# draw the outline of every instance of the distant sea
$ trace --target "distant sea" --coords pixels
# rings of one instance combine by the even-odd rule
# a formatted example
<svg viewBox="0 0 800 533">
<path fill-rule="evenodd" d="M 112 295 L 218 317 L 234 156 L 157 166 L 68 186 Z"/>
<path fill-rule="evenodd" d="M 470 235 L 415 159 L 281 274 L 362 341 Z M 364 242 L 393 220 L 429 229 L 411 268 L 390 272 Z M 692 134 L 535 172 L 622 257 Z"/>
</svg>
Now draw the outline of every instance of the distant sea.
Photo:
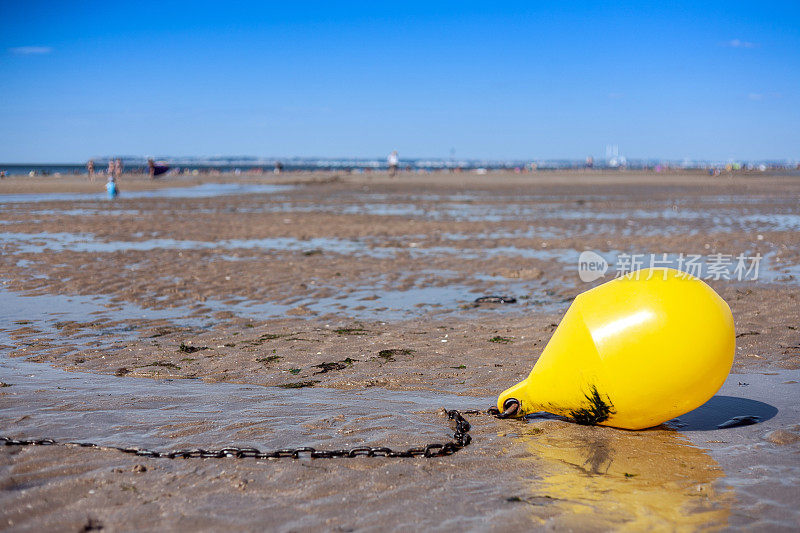
<svg viewBox="0 0 800 533">
<path fill-rule="evenodd" d="M 280 162 L 284 171 L 346 171 L 357 172 L 387 170 L 388 166 L 385 160 L 359 159 L 287 159 Z M 182 172 L 189 171 L 247 172 L 257 170 L 272 172 L 278 160 L 242 161 L 221 162 L 215 161 L 172 160 L 165 158 L 158 161 L 167 161 L 171 168 Z M 465 170 L 471 170 L 480 168 L 493 169 L 508 169 L 521 168 L 531 163 L 520 161 L 484 161 L 474 160 L 464 161 L 416 160 L 399 161 L 402 169 L 409 167 L 415 170 L 442 170 L 459 168 Z M 9 175 L 27 175 L 33 172 L 37 175 L 76 175 L 87 174 L 86 163 L 64 164 L 8 164 L 0 163 L 0 171 L 4 171 Z M 147 163 L 143 161 L 127 162 L 123 160 L 124 172 L 147 172 Z M 108 164 L 107 160 L 95 159 L 95 170 L 99 172 L 104 171 Z M 574 166 L 569 162 L 560 162 L 552 168 L 570 168 Z"/>
<path fill-rule="evenodd" d="M 209 171 L 230 172 L 272 171 L 279 160 L 284 171 L 321 171 L 364 172 L 386 170 L 387 164 L 385 159 L 345 159 L 295 158 L 262 160 L 250 159 L 182 159 L 160 158 L 159 161 L 167 161 L 173 172 Z M 487 160 L 401 159 L 400 168 L 418 171 L 438 171 L 451 169 L 474 170 L 510 170 L 534 167 L 538 170 L 586 169 L 585 160 Z M 7 175 L 87 175 L 86 163 L 44 164 L 12 164 L 0 163 L 0 171 L 5 171 Z M 628 160 L 626 168 L 631 170 L 660 169 L 666 165 L 674 169 L 700 169 L 725 168 L 726 162 L 702 161 L 668 161 L 644 160 L 634 161 Z M 799 176 L 800 167 L 797 162 L 777 161 L 760 161 L 746 164 L 752 169 L 776 171 Z M 124 171 L 147 173 L 147 162 L 138 158 L 134 160 L 123 159 Z M 594 168 L 611 170 L 623 168 L 603 161 L 594 163 Z M 99 173 L 107 168 L 108 159 L 98 158 L 95 162 L 95 169 Z"/>
</svg>

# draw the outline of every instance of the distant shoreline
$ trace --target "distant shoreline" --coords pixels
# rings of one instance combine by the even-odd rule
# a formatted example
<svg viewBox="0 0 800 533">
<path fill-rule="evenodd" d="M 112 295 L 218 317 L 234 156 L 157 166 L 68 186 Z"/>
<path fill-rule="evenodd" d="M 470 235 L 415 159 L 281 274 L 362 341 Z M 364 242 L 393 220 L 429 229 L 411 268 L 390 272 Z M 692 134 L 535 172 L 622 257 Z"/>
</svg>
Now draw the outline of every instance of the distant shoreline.
<svg viewBox="0 0 800 533">
<path fill-rule="evenodd" d="M 125 191 L 143 191 L 170 188 L 190 187 L 212 183 L 307 185 L 311 186 L 335 182 L 368 184 L 386 184 L 451 187 L 454 183 L 464 187 L 480 187 L 490 183 L 495 187 L 536 187 L 542 185 L 601 185 L 620 184 L 626 187 L 651 186 L 654 182 L 710 190 L 756 181 L 763 186 L 772 183 L 776 186 L 783 186 L 800 178 L 800 171 L 739 171 L 710 176 L 707 171 L 674 169 L 659 172 L 653 171 L 611 170 L 592 169 L 588 170 L 566 170 L 526 172 L 492 171 L 482 175 L 473 171 L 403 172 L 392 178 L 387 172 L 351 173 L 326 171 L 274 173 L 270 172 L 223 172 L 171 175 L 150 179 L 148 175 L 140 173 L 124 173 L 118 181 L 123 198 Z M 42 176 L 13 175 L 0 180 L 0 194 L 55 193 L 95 193 L 104 191 L 105 176 L 99 174 L 92 182 L 84 175 Z"/>
<path fill-rule="evenodd" d="M 713 170 L 743 172 L 800 172 L 800 162 L 788 160 L 773 160 L 728 162 L 710 161 L 665 161 L 645 160 L 629 161 L 625 164 L 608 163 L 604 161 L 589 165 L 579 160 L 463 160 L 401 159 L 400 169 L 407 172 L 625 172 L 707 172 Z M 171 168 L 171 174 L 256 173 L 272 173 L 279 162 L 283 172 L 302 172 L 379 173 L 389 170 L 386 161 L 382 159 L 313 159 L 291 158 L 267 160 L 223 160 L 183 159 L 164 159 Z M 87 175 L 86 162 L 80 163 L 0 163 L 0 171 L 4 171 L 7 176 L 41 175 L 46 176 Z M 148 163 L 140 159 L 128 160 L 123 159 L 124 170 L 129 173 L 148 174 Z M 103 175 L 109 159 L 99 158 L 94 160 L 97 175 Z"/>
<path fill-rule="evenodd" d="M 400 170 L 400 175 L 453 174 L 474 174 L 479 175 L 502 174 L 521 174 L 525 175 L 546 174 L 585 174 L 589 175 L 610 174 L 622 175 L 639 174 L 680 174 L 707 175 L 714 172 L 718 175 L 734 174 L 739 175 L 773 175 L 800 176 L 800 167 L 716 167 L 673 167 L 667 166 L 645 167 L 566 167 L 562 168 L 540 167 L 475 167 L 435 168 L 404 166 Z M 335 174 L 343 176 L 374 175 L 386 174 L 388 169 L 384 167 L 293 167 L 286 164 L 277 175 L 273 167 L 261 166 L 228 166 L 224 167 L 193 165 L 173 165 L 166 175 L 160 176 L 156 179 L 167 179 L 231 175 L 244 177 L 293 176 L 309 174 Z M 88 179 L 88 172 L 85 165 L 0 165 L 0 171 L 5 171 L 5 178 L 81 178 Z M 140 176 L 149 177 L 147 166 L 124 166 L 125 176 Z M 105 178 L 105 165 L 96 164 L 96 180 Z"/>
</svg>

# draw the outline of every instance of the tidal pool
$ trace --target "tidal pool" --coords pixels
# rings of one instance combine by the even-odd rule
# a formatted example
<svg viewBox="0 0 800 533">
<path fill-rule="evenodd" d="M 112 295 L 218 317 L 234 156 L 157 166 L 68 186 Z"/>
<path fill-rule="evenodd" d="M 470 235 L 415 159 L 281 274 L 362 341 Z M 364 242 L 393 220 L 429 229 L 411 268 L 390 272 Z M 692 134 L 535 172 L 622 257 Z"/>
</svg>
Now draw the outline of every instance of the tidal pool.
<svg viewBox="0 0 800 533">
<path fill-rule="evenodd" d="M 294 187 L 290 185 L 219 183 L 208 183 L 194 186 L 167 188 L 144 191 L 125 191 L 123 181 L 119 199 L 166 198 L 206 198 L 220 196 L 243 194 L 269 194 L 286 191 Z M 85 200 L 106 201 L 106 195 L 103 191 L 96 193 L 37 193 L 15 194 L 0 194 L 0 205 L 13 203 L 59 201 L 80 201 Z M 104 184 L 98 183 L 98 189 L 102 189 Z"/>
</svg>

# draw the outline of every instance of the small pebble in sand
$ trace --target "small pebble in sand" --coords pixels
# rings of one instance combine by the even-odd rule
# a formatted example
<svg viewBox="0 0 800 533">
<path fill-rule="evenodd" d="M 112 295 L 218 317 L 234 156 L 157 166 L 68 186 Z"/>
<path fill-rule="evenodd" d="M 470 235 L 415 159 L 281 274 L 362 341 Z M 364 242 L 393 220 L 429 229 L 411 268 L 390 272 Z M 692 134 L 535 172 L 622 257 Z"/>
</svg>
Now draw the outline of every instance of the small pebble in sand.
<svg viewBox="0 0 800 533">
<path fill-rule="evenodd" d="M 796 433 L 782 429 L 778 429 L 770 432 L 765 435 L 765 440 L 769 442 L 774 444 L 781 445 L 791 444 L 800 441 L 800 436 Z"/>
<path fill-rule="evenodd" d="M 141 464 L 137 464 L 133 466 L 132 471 L 135 473 L 143 473 L 147 471 L 147 467 Z"/>
</svg>

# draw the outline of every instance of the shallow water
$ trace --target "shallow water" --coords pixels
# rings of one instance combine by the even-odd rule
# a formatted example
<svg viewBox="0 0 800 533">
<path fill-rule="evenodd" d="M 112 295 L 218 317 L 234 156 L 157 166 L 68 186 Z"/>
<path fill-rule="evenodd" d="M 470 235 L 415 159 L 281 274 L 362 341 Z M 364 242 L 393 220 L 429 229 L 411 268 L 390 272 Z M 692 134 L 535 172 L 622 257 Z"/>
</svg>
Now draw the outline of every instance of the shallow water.
<svg viewBox="0 0 800 533">
<path fill-rule="evenodd" d="M 780 445 L 769 440 L 770 433 L 777 430 L 787 430 L 800 435 L 800 370 L 771 370 L 760 373 L 732 374 L 715 397 L 701 408 L 672 422 L 691 443 L 708 450 L 710 455 L 724 470 L 726 476 L 718 481 L 720 490 L 732 490 L 737 500 L 731 511 L 730 525 L 734 527 L 750 527 L 762 530 L 782 528 L 795 529 L 800 525 L 800 508 L 796 505 L 800 498 L 800 442 Z M 760 417 L 758 424 L 719 429 L 719 425 L 734 418 L 749 415 Z"/>
<path fill-rule="evenodd" d="M 287 389 L 223 383 L 206 383 L 195 380 L 155 380 L 63 371 L 44 365 L 0 356 L 0 379 L 9 385 L 0 397 L 0 425 L 6 435 L 46 435 L 61 440 L 89 440 L 108 445 L 171 448 L 233 444 L 266 448 L 309 446 L 353 446 L 365 444 L 405 445 L 404 442 L 386 442 L 387 431 L 406 428 L 410 436 L 419 437 L 422 445 L 426 439 L 447 439 L 450 425 L 431 414 L 441 407 L 465 409 L 481 408 L 491 402 L 491 398 L 466 397 L 444 392 L 400 392 L 373 388 L 360 391 L 344 391 L 317 388 Z"/>
<path fill-rule="evenodd" d="M 531 506 L 531 523 L 544 523 L 539 508 L 544 505 L 574 526 L 585 518 L 610 527 L 624 522 L 634 529 L 669 526 L 679 528 L 726 524 L 736 527 L 789 527 L 800 519 L 795 503 L 800 481 L 800 466 L 795 459 L 798 444 L 781 447 L 764 439 L 770 431 L 790 427 L 800 421 L 800 370 L 730 376 L 718 395 L 702 407 L 669 423 L 680 433 L 658 430 L 632 432 L 600 427 L 590 428 L 533 418 L 523 425 L 513 421 L 499 422 L 473 417 L 473 424 L 499 424 L 512 433 L 504 439 L 476 440 L 472 447 L 508 446 L 519 462 L 524 480 L 526 471 L 537 472 L 523 483 L 528 491 L 513 488 L 515 501 Z M 0 424 L 3 434 L 19 437 L 49 437 L 61 440 L 88 440 L 107 445 L 148 447 L 162 450 L 194 447 L 253 446 L 265 449 L 306 445 L 329 448 L 369 445 L 406 446 L 444 440 L 450 435 L 443 419 L 433 414 L 438 408 L 481 409 L 495 398 L 463 396 L 444 391 L 389 391 L 378 387 L 353 392 L 319 388 L 295 390 L 190 380 L 160 381 L 71 372 L 0 356 L 0 379 L 11 385 L 0 392 Z M 718 425 L 736 416 L 759 415 L 758 424 L 718 430 Z M 505 474 L 496 478 L 495 483 L 509 483 Z"/>
<path fill-rule="evenodd" d="M 562 508 L 575 515 L 597 520 L 592 528 L 617 528 L 621 522 L 631 529 L 662 528 L 665 521 L 674 527 L 695 529 L 726 522 L 732 527 L 791 528 L 800 523 L 800 510 L 796 505 L 800 492 L 800 464 L 797 460 L 800 443 L 782 446 L 768 442 L 767 437 L 771 431 L 794 427 L 796 434 L 800 432 L 800 370 L 732 375 L 717 394 L 703 406 L 666 424 L 680 431 L 673 436 L 654 430 L 633 432 L 602 428 L 588 429 L 577 437 L 558 430 L 536 431 L 546 419 L 531 418 L 518 441 L 525 444 L 543 475 L 541 482 L 532 485 L 531 499 L 543 494 L 561 501 Z M 734 417 L 759 416 L 756 424 L 722 429 L 718 427 Z M 699 503 L 691 496 L 701 490 L 707 497 Z"/>
<path fill-rule="evenodd" d="M 139 241 L 98 241 L 94 235 L 63 232 L 55 233 L 36 233 L 0 232 L 0 241 L 4 253 L 48 253 L 66 251 L 93 253 L 109 253 L 123 251 L 145 251 L 159 249 L 192 250 L 253 250 L 312 253 L 323 252 L 379 258 L 389 258 L 405 252 L 414 258 L 433 257 L 447 255 L 456 256 L 466 259 L 483 259 L 495 257 L 512 256 L 543 261 L 556 261 L 563 264 L 565 271 L 577 272 L 579 255 L 583 250 L 523 247 L 505 245 L 482 248 L 458 248 L 447 246 L 420 246 L 418 242 L 405 243 L 398 239 L 393 243 L 384 238 L 381 246 L 374 246 L 371 239 L 312 238 L 275 237 L 256 239 L 230 239 L 211 242 L 168 239 L 151 239 Z M 736 257 L 726 271 L 728 278 L 734 281 L 774 283 L 779 282 L 800 283 L 800 266 L 779 262 L 775 251 L 763 255 L 757 270 L 746 276 L 735 275 Z M 606 275 L 606 279 L 613 277 L 619 257 L 637 253 L 640 261 L 648 261 L 654 253 L 656 260 L 667 261 L 666 267 L 678 268 L 682 263 L 678 253 L 651 252 L 640 250 L 625 252 L 617 250 L 597 251 L 609 264 L 609 271 Z M 704 254 L 698 262 L 702 279 L 706 279 L 711 254 Z M 454 240 L 468 240 L 466 235 L 447 235 Z M 225 260 L 242 260 L 220 253 L 219 258 Z M 747 257 L 753 254 L 749 251 L 739 251 Z M 646 268 L 648 264 L 643 263 L 639 268 Z"/>
<path fill-rule="evenodd" d="M 302 307 L 308 314 L 321 316 L 334 315 L 339 319 L 347 318 L 386 321 L 407 319 L 431 313 L 443 313 L 467 310 L 480 313 L 505 312 L 524 312 L 533 307 L 539 312 L 553 312 L 563 310 L 568 305 L 564 300 L 550 296 L 539 285 L 505 280 L 494 281 L 486 291 L 461 283 L 453 283 L 442 286 L 430 286 L 395 289 L 378 285 L 357 287 L 344 294 L 322 297 L 311 296 L 293 300 L 291 304 L 276 302 L 262 302 L 246 301 L 235 303 L 207 300 L 202 303 L 213 311 L 230 311 L 239 316 L 261 319 L 284 316 L 292 309 Z M 500 306 L 476 307 L 472 305 L 475 299 L 489 294 L 499 294 L 519 298 L 517 304 Z"/>
<path fill-rule="evenodd" d="M 386 256 L 391 254 L 388 250 L 370 250 L 365 243 L 356 240 L 329 238 L 300 239 L 289 237 L 276 237 L 256 239 L 233 239 L 214 241 L 201 241 L 179 240 L 166 238 L 137 241 L 101 241 L 96 239 L 94 235 L 62 232 L 56 233 L 40 232 L 36 233 L 0 232 L 0 241 L 4 247 L 12 245 L 16 253 L 36 253 L 68 251 L 92 253 L 106 253 L 122 251 L 145 251 L 157 249 L 175 249 L 179 250 L 202 249 L 220 249 L 224 250 L 247 249 L 257 249 L 269 251 L 306 251 L 319 250 L 345 254 L 366 253 L 377 256 Z"/>
<path fill-rule="evenodd" d="M 351 291 L 343 295 L 320 298 L 311 297 L 296 299 L 289 305 L 278 302 L 262 302 L 246 301 L 234 304 L 210 300 L 203 301 L 203 305 L 214 311 L 230 311 L 241 317 L 263 318 L 284 316 L 293 308 L 302 307 L 312 314 L 319 315 L 335 315 L 341 318 L 346 317 L 379 320 L 397 320 L 425 313 L 435 308 L 452 311 L 472 301 L 483 293 L 473 288 L 459 284 L 440 287 L 415 287 L 399 290 L 377 287 L 366 287 Z"/>
<path fill-rule="evenodd" d="M 712 232 L 753 231 L 800 231 L 800 215 L 795 208 L 785 207 L 775 212 L 774 199 L 742 196 L 697 198 L 692 203 L 699 203 L 701 207 L 687 207 L 685 200 L 665 201 L 663 207 L 613 210 L 602 204 L 608 201 L 624 201 L 626 197 L 565 197 L 540 195 L 505 196 L 506 203 L 497 203 L 505 198 L 495 195 L 492 203 L 485 203 L 479 194 L 408 196 L 365 193 L 352 195 L 352 203 L 327 204 L 323 201 L 313 204 L 296 203 L 274 196 L 272 202 L 263 206 L 237 208 L 237 212 L 319 212 L 352 215 L 398 216 L 436 220 L 500 222 L 518 220 L 548 220 L 582 223 L 569 228 L 555 227 L 536 235 L 546 238 L 562 238 L 577 234 L 624 234 L 649 236 L 691 234 L 697 231 L 694 227 L 700 222 L 710 226 Z M 279 193 L 294 188 L 289 185 L 208 183 L 199 186 L 140 191 L 123 192 L 122 199 L 161 198 L 205 198 L 238 194 Z M 26 202 L 90 200 L 97 203 L 76 208 L 39 210 L 34 213 L 46 215 L 114 215 L 137 214 L 141 211 L 114 208 L 116 204 L 105 201 L 105 193 L 100 192 L 93 194 L 57 193 L 0 195 L 0 204 Z M 742 210 L 717 206 L 728 203 L 745 206 Z M 753 210 L 773 203 L 770 213 Z M 626 221 L 636 221 L 633 227 L 617 224 Z M 539 203 L 533 206 L 522 202 L 527 201 Z M 207 209 L 201 212 L 213 213 L 218 211 Z"/>
<path fill-rule="evenodd" d="M 167 188 L 145 191 L 125 191 L 123 181 L 119 199 L 164 198 L 170 199 L 179 198 L 206 198 L 219 196 L 245 194 L 268 194 L 285 191 L 294 187 L 289 185 L 219 183 L 208 183 L 196 186 Z M 106 192 L 96 193 L 41 193 L 19 194 L 0 194 L 0 205 L 11 203 L 57 201 L 75 201 L 90 200 L 103 201 L 107 199 Z M 103 184 L 98 184 L 98 189 L 103 189 Z"/>
<path fill-rule="evenodd" d="M 458 282 L 439 286 L 414 286 L 406 288 L 393 288 L 381 282 L 350 289 L 343 293 L 338 291 L 326 296 L 311 296 L 293 299 L 291 303 L 244 299 L 240 301 L 207 299 L 191 307 L 175 306 L 165 309 L 145 308 L 129 302 L 112 299 L 103 295 L 24 295 L 0 287 L 0 344 L 14 344 L 8 332 L 19 328 L 22 323 L 52 335 L 56 333 L 56 323 L 69 321 L 84 322 L 104 319 L 114 323 L 114 327 L 101 330 L 99 334 L 114 332 L 129 338 L 137 335 L 134 329 L 125 330 L 124 322 L 141 319 L 154 321 L 165 320 L 177 325 L 204 328 L 215 322 L 207 315 L 218 312 L 231 312 L 237 316 L 261 320 L 291 315 L 308 318 L 334 314 L 338 319 L 401 320 L 433 312 L 452 312 L 468 310 L 472 312 L 523 312 L 533 306 L 539 312 L 560 311 L 568 304 L 562 300 L 548 295 L 537 282 L 529 283 L 483 276 L 481 282 L 491 288 L 484 290 Z M 521 298 L 518 304 L 510 306 L 494 306 L 473 308 L 471 304 L 475 299 L 490 292 Z M 453 273 L 437 272 L 444 279 Z M 302 313 L 289 313 L 294 309 L 302 309 Z"/>
<path fill-rule="evenodd" d="M 66 321 L 85 322 L 106 319 L 116 325 L 96 332 L 100 335 L 112 333 L 126 337 L 138 336 L 133 330 L 117 323 L 141 319 L 150 320 L 173 320 L 179 317 L 182 324 L 199 327 L 204 319 L 186 316 L 193 313 L 189 310 L 157 309 L 144 308 L 128 302 L 116 302 L 103 295 L 86 296 L 72 295 L 22 295 L 0 287 L 0 344 L 14 344 L 14 340 L 9 336 L 9 332 L 24 326 L 29 326 L 50 334 L 57 333 L 57 323 Z"/>
<path fill-rule="evenodd" d="M 477 196 L 461 202 L 451 201 L 436 202 L 436 198 L 421 197 L 409 203 L 407 197 L 398 197 L 396 202 L 386 202 L 387 198 L 372 199 L 374 195 L 363 195 L 352 203 L 327 204 L 323 201 L 315 204 L 305 204 L 279 201 L 255 208 L 244 208 L 241 212 L 309 212 L 351 215 L 396 216 L 442 221 L 497 222 L 521 220 L 583 222 L 591 221 L 595 223 L 635 221 L 635 227 L 630 231 L 670 235 L 686 231 L 701 222 L 711 226 L 710 232 L 755 231 L 800 231 L 800 215 L 795 208 L 784 208 L 778 212 L 754 212 L 750 209 L 734 209 L 718 207 L 712 204 L 699 209 L 678 206 L 666 201 L 662 207 L 631 209 L 611 209 L 604 205 L 598 209 L 596 202 L 578 205 L 573 201 L 566 203 L 553 203 L 553 198 L 541 198 L 542 202 L 537 205 L 520 203 L 520 198 L 509 199 L 507 203 L 497 203 L 502 197 L 493 196 L 491 203 L 485 203 Z M 574 233 L 581 228 L 572 227 L 568 230 L 560 228 L 558 236 L 568 231 Z M 618 225 L 597 226 L 610 231 L 617 231 Z M 751 203 L 745 205 L 761 205 Z"/>
</svg>

